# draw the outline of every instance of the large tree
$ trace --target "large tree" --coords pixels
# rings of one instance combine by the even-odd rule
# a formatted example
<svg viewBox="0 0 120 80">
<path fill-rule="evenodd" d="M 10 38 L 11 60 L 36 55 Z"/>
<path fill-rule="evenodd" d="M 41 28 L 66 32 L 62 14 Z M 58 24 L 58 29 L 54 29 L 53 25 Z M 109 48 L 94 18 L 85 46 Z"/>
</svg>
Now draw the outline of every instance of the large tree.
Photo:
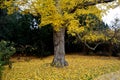
<svg viewBox="0 0 120 80">
<path fill-rule="evenodd" d="M 13 12 L 18 11 L 22 13 L 23 14 L 31 14 L 38 17 L 41 21 L 40 25 L 39 26 L 41 27 L 45 25 L 50 24 L 53 26 L 53 31 L 54 49 L 54 58 L 52 62 L 52 65 L 57 67 L 61 67 L 69 65 L 65 59 L 65 44 L 64 39 L 65 33 L 65 29 L 68 29 L 68 33 L 75 35 L 74 32 L 81 32 L 85 29 L 79 23 L 79 21 L 77 17 L 78 15 L 83 14 L 91 13 L 96 14 L 100 16 L 100 10 L 97 9 L 95 5 L 101 3 L 106 3 L 114 1 L 115 0 L 4 0 L 0 2 L 2 3 L 1 7 L 3 8 L 7 8 L 8 12 L 8 14 L 12 14 Z"/>
</svg>

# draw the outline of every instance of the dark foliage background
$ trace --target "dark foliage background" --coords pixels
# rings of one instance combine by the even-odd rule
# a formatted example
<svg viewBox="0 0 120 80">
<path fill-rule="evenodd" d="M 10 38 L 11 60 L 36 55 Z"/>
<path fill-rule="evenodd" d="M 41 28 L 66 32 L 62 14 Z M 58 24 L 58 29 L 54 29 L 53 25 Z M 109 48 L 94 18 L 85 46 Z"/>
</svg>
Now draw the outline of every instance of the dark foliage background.
<svg viewBox="0 0 120 80">
<path fill-rule="evenodd" d="M 15 44 L 16 52 L 15 56 L 31 56 L 44 57 L 53 54 L 53 36 L 52 27 L 51 25 L 47 25 L 43 27 L 37 27 L 40 22 L 37 17 L 30 15 L 32 14 L 22 15 L 18 13 L 15 13 L 11 15 L 7 15 L 5 8 L 4 10 L 0 9 L 0 40 L 5 40 L 16 43 Z M 109 44 L 110 43 L 104 43 L 98 46 L 95 51 L 93 51 L 86 47 L 83 42 L 79 41 L 77 41 L 77 38 L 73 36 L 67 34 L 67 30 L 65 36 L 65 41 L 66 53 L 79 52 L 81 52 L 87 54 L 93 54 L 104 55 L 108 55 L 109 51 L 111 50 L 113 56 L 117 56 L 118 54 L 116 53 L 120 53 L 120 44 L 113 44 L 111 48 Z M 81 19 L 79 20 L 80 24 L 85 25 L 86 25 L 86 23 L 85 21 L 87 17 L 91 17 L 89 18 L 94 19 L 97 21 L 95 25 L 91 24 L 92 26 L 93 27 L 89 30 L 103 31 L 102 30 L 108 29 L 108 25 L 105 25 L 104 22 L 100 22 L 99 18 L 92 14 L 87 14 L 89 15 L 81 15 L 77 18 Z M 94 43 L 89 44 L 92 45 L 94 45 Z M 120 37 L 118 36 L 117 36 L 118 38 Z"/>
</svg>

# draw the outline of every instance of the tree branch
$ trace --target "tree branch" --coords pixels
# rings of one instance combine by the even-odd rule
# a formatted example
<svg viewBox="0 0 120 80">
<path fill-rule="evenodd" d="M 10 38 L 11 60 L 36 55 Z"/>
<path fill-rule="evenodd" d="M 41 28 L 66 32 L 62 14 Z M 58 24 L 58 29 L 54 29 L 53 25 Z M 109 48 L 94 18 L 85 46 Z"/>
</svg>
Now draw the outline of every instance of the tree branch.
<svg viewBox="0 0 120 80">
<path fill-rule="evenodd" d="M 94 50 L 99 46 L 102 42 L 97 43 L 94 47 L 89 46 L 86 42 L 86 40 L 84 43 L 89 49 Z"/>
<path fill-rule="evenodd" d="M 102 3 L 106 3 L 116 1 L 114 0 L 96 0 L 93 2 L 84 2 L 84 6 L 90 6 Z"/>
<path fill-rule="evenodd" d="M 69 13 L 74 13 L 77 9 L 81 9 L 82 7 L 86 7 L 91 6 L 102 3 L 106 3 L 115 1 L 117 0 L 94 0 L 94 2 L 89 2 L 91 1 L 87 2 L 82 3 L 84 4 L 79 4 L 69 11 Z"/>
<path fill-rule="evenodd" d="M 91 47 L 91 46 L 87 44 L 86 39 L 84 43 L 89 49 L 94 50 L 101 44 L 103 43 L 101 42 L 97 43 L 94 47 Z M 81 40 L 82 42 L 82 39 L 80 35 L 76 33 L 80 41 Z"/>
</svg>

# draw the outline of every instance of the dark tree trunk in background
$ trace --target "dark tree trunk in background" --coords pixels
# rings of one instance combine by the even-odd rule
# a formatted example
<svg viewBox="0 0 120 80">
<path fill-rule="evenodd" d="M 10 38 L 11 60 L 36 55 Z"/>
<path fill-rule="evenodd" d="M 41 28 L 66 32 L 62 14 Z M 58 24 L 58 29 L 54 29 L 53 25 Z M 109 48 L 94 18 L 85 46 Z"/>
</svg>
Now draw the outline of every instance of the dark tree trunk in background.
<svg viewBox="0 0 120 80">
<path fill-rule="evenodd" d="M 112 56 L 112 52 L 113 46 L 112 48 L 113 44 L 112 46 L 111 42 L 108 44 L 109 48 L 108 53 L 109 51 L 109 56 Z"/>
<path fill-rule="evenodd" d="M 66 60 L 65 59 L 65 39 L 64 41 L 65 33 L 65 28 L 61 28 L 60 31 L 53 31 L 53 35 L 54 49 L 54 58 L 52 64 L 52 66 L 61 67 L 67 66 L 68 64 Z"/>
</svg>

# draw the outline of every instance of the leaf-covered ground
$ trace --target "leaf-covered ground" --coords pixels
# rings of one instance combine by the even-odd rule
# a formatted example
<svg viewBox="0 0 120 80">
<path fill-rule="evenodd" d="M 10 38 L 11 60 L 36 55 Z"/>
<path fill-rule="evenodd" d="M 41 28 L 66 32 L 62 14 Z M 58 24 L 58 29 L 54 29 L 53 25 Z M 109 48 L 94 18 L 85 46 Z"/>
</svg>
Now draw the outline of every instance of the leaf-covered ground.
<svg viewBox="0 0 120 80">
<path fill-rule="evenodd" d="M 120 71 L 116 71 L 118 72 L 114 72 L 106 74 L 105 74 L 96 78 L 95 80 L 120 80 Z"/>
<path fill-rule="evenodd" d="M 26 61 L 22 60 L 18 61 L 15 59 L 13 59 L 14 63 L 13 62 L 13 67 L 14 68 L 10 69 L 6 66 L 5 65 L 5 69 L 3 73 L 2 80 L 93 80 L 97 77 L 107 73 L 114 72 L 120 70 L 120 60 L 116 59 L 118 58 L 110 57 L 106 57 L 92 56 L 88 56 L 72 55 L 68 55 L 67 54 L 66 59 L 69 63 L 69 66 L 63 68 L 59 68 L 51 67 L 50 64 L 53 58 L 53 56 L 47 57 L 48 58 L 38 59 L 40 58 L 34 59 L 36 58 L 29 60 L 31 61 Z"/>
</svg>

